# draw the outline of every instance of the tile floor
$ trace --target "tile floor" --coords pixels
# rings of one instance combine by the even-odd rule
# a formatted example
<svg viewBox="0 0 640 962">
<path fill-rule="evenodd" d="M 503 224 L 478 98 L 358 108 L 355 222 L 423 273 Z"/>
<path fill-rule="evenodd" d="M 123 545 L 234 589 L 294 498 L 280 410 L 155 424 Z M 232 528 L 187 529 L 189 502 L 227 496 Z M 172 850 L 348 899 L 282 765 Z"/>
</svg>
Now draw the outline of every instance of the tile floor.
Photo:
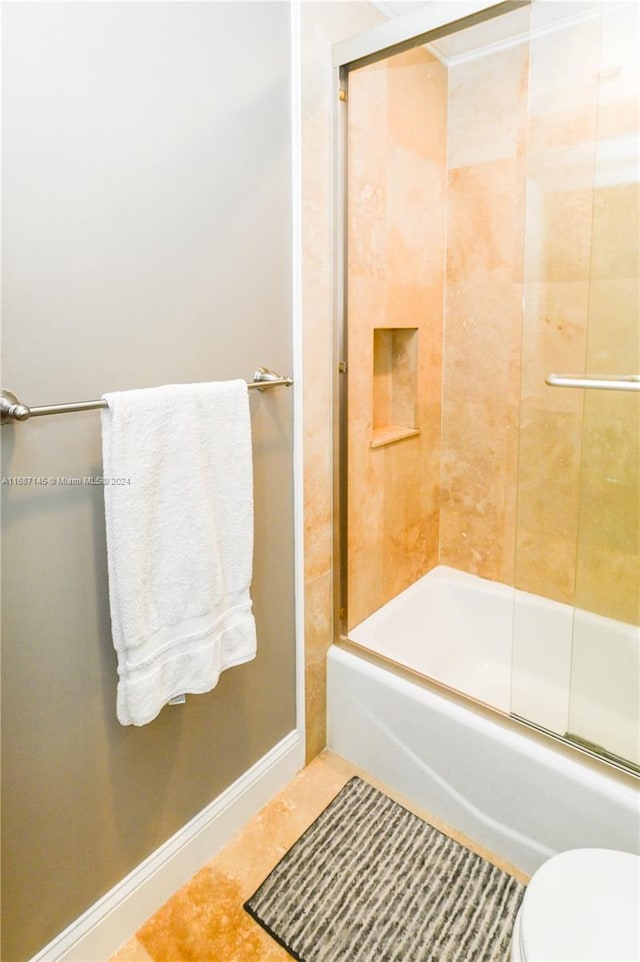
<svg viewBox="0 0 640 962">
<path fill-rule="evenodd" d="M 353 775 L 359 775 L 426 820 L 522 881 L 527 881 L 527 877 L 421 810 L 355 766 L 335 754 L 323 752 L 290 782 L 285 789 L 251 820 L 238 835 L 163 906 L 135 934 L 108 962 L 284 962 L 293 958 L 266 934 L 243 909 L 243 903 L 255 890 L 287 850 Z"/>
</svg>

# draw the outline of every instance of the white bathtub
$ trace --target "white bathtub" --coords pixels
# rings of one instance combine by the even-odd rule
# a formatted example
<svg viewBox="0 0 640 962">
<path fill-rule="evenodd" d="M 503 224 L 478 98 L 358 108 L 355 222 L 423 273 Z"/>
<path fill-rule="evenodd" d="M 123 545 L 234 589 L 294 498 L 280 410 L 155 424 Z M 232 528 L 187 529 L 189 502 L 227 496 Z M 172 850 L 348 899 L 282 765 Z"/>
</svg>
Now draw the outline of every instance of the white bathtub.
<svg viewBox="0 0 640 962">
<path fill-rule="evenodd" d="M 568 732 L 605 749 L 610 753 L 640 766 L 640 630 L 635 627 L 444 566 L 438 566 L 348 633 L 357 645 L 501 711 L 519 716 L 563 737 Z"/>
<path fill-rule="evenodd" d="M 605 768 L 578 754 L 570 758 L 570 750 L 497 715 L 493 718 L 433 690 L 426 684 L 369 661 L 366 655 L 334 645 L 328 653 L 328 748 L 356 764 L 443 821 L 529 874 L 551 855 L 575 847 L 605 847 L 640 853 L 640 798 L 634 778 Z"/>
<path fill-rule="evenodd" d="M 438 566 L 349 632 L 349 639 L 366 649 L 449 686 L 498 709 L 508 712 L 510 707 L 511 646 L 514 589 L 444 566 Z"/>
<path fill-rule="evenodd" d="M 333 645 L 328 656 L 328 748 L 356 763 L 423 808 L 529 874 L 554 853 L 576 847 L 609 847 L 640 853 L 640 782 L 632 776 L 620 773 L 511 720 L 438 689 L 379 658 L 391 659 L 505 711 L 509 708 L 510 646 L 513 604 L 500 614 L 500 588 L 495 593 L 478 591 L 472 617 L 462 617 L 474 594 L 462 597 L 455 587 L 482 588 L 465 580 L 474 577 L 441 569 L 440 591 L 432 582 L 430 607 L 438 612 L 439 621 L 426 630 L 417 585 L 407 590 L 411 604 L 404 609 L 398 598 L 364 623 L 368 636 L 356 629 L 350 633 L 359 646 Z M 525 621 L 539 629 L 547 627 L 545 606 L 533 606 Z M 539 640 L 541 650 L 555 652 L 547 634 Z M 427 668 L 424 652 L 435 654 Z M 488 644 L 480 645 L 484 627 Z M 513 598 L 513 589 L 503 588 Z"/>
</svg>

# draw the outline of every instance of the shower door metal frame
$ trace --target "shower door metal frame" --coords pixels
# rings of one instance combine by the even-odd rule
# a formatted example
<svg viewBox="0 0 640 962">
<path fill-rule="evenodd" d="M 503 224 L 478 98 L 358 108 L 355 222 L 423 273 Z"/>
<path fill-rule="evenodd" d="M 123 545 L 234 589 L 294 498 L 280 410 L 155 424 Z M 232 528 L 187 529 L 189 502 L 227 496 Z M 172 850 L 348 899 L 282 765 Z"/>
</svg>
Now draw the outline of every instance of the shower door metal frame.
<svg viewBox="0 0 640 962">
<path fill-rule="evenodd" d="M 333 245 L 334 313 L 333 470 L 333 641 L 348 641 L 346 622 L 348 601 L 347 590 L 347 489 L 348 467 L 347 432 L 348 369 L 347 318 L 347 198 L 348 92 L 350 71 L 458 31 L 474 24 L 535 4 L 538 0 L 508 0 L 495 4 L 480 0 L 456 0 L 454 17 L 452 0 L 435 0 L 414 13 L 381 23 L 355 36 L 334 44 L 332 48 L 333 152 Z M 519 727 L 524 726 L 563 747 L 579 753 L 597 767 L 604 765 L 609 772 L 614 771 L 625 781 L 638 782 L 635 771 L 615 757 L 609 758 L 600 753 L 519 716 L 489 709 L 497 712 L 504 721 Z M 637 381 L 637 375 L 626 380 Z M 630 389 L 637 390 L 635 382 Z"/>
</svg>

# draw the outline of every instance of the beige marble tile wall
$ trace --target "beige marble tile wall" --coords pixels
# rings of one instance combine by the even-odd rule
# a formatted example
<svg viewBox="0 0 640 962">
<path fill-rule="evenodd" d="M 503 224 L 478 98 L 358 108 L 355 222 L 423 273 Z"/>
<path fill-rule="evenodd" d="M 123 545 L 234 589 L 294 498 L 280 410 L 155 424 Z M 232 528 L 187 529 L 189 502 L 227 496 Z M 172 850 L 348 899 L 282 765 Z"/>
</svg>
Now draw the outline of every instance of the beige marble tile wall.
<svg viewBox="0 0 640 962">
<path fill-rule="evenodd" d="M 600 40 L 600 21 L 595 18 L 533 39 L 530 54 L 527 215 L 523 331 L 522 395 L 518 483 L 518 524 L 515 584 L 520 588 L 570 604 L 574 600 L 584 392 L 546 387 L 544 378 L 553 371 L 584 372 L 589 301 L 590 255 L 594 180 Z"/>
<path fill-rule="evenodd" d="M 638 461 L 638 395 L 553 389 L 543 383 L 549 372 L 626 373 L 638 370 L 638 68 L 638 7 L 631 4 L 621 8 L 602 7 L 602 16 L 532 39 L 529 102 L 527 216 L 523 328 L 522 387 L 518 481 L 516 586 L 620 620 L 639 622 Z"/>
<path fill-rule="evenodd" d="M 638 187 L 637 183 L 638 67 L 632 48 L 638 37 L 638 6 L 629 4 L 550 33 L 536 34 L 538 12 L 532 11 L 533 41 L 449 68 L 447 287 L 445 314 L 440 562 L 625 621 L 638 620 L 638 397 L 547 388 L 545 378 L 550 372 L 624 372 L 638 367 Z"/>
<path fill-rule="evenodd" d="M 333 639 L 333 521 L 332 512 L 333 466 L 332 461 L 333 387 L 332 158 L 333 123 L 331 45 L 384 20 L 383 15 L 367 2 L 302 2 L 301 8 L 302 154 L 302 286 L 304 441 L 304 504 L 306 707 L 307 755 L 311 760 L 326 743 L 325 680 L 326 652 Z"/>
<path fill-rule="evenodd" d="M 447 259 L 443 375 L 442 451 L 440 525 L 440 562 L 497 581 L 513 583 L 516 521 L 517 436 L 520 395 L 520 372 L 528 59 L 528 46 L 520 44 L 474 60 L 452 65 L 449 70 L 448 129 Z"/>
<path fill-rule="evenodd" d="M 592 225 L 586 369 L 596 373 L 636 373 L 640 371 L 640 301 L 638 246 L 640 235 L 639 149 L 640 141 L 640 63 L 637 53 L 640 43 L 640 8 L 635 2 L 622 7 L 603 7 L 598 84 L 597 133 L 595 145 L 595 184 Z M 576 576 L 576 605 L 633 624 L 640 624 L 640 396 L 616 392 L 586 392 L 584 406 Z"/>
<path fill-rule="evenodd" d="M 348 492 L 348 623 L 351 628 L 438 563 L 438 532 L 441 395 L 441 359 L 444 277 L 446 122 L 447 69 L 421 46 L 351 73 L 349 85 L 348 244 L 349 473 Z M 373 405 L 389 391 L 402 399 L 395 409 L 404 411 L 405 426 L 420 432 L 373 448 L 374 430 L 380 428 Z M 376 329 L 416 329 L 412 339 L 397 338 L 388 358 L 387 376 L 396 383 L 375 386 L 386 359 L 374 356 L 374 333 Z M 403 344 L 412 352 L 417 338 L 415 368 L 405 360 Z"/>
</svg>

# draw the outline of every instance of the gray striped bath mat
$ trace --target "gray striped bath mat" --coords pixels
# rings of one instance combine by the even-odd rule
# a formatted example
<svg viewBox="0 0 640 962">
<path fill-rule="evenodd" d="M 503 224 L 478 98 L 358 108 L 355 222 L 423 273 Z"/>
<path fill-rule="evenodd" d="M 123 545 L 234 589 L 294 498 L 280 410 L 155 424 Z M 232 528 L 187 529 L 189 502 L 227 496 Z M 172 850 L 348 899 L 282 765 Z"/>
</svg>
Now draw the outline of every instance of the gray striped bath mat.
<svg viewBox="0 0 640 962">
<path fill-rule="evenodd" d="M 362 780 L 354 776 L 298 840 L 244 906 L 251 916 L 299 962 L 502 962 L 508 955 L 511 932 L 525 886 L 420 819 Z"/>
</svg>

